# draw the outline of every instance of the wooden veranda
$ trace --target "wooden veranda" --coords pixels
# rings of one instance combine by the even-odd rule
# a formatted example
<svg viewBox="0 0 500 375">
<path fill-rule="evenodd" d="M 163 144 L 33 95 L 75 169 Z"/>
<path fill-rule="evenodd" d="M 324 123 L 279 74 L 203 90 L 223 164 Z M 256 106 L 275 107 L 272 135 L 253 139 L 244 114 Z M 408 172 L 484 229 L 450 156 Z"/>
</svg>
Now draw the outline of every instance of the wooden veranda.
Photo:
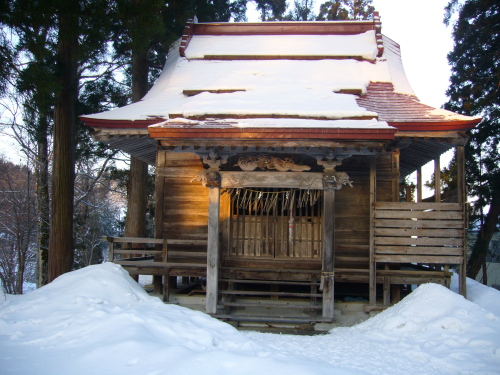
<svg viewBox="0 0 500 375">
<path fill-rule="evenodd" d="M 271 299 L 271 303 L 266 304 L 267 308 L 284 306 L 276 303 L 278 299 L 294 297 L 309 298 L 310 305 L 286 303 L 287 308 L 307 309 L 311 312 L 310 319 L 304 319 L 311 322 L 332 321 L 328 317 L 316 315 L 316 311 L 325 311 L 325 293 L 320 293 L 325 279 L 337 283 L 365 283 L 369 285 L 369 302 L 365 307 L 366 311 L 379 310 L 391 304 L 391 291 L 396 294 L 400 285 L 412 285 L 433 282 L 449 287 L 452 273 L 449 266 L 458 266 L 460 276 L 464 274 L 466 257 L 465 250 L 465 228 L 466 208 L 465 204 L 455 203 L 373 202 L 371 206 L 371 236 L 369 260 L 369 268 L 334 268 L 326 274 L 319 266 L 306 269 L 281 268 L 277 265 L 270 267 L 247 266 L 243 267 L 222 266 L 216 262 L 217 286 L 214 315 L 224 319 L 245 320 L 241 316 L 229 314 L 231 307 L 263 306 L 261 303 L 237 301 L 236 296 L 250 296 Z M 145 274 L 162 278 L 163 284 L 156 283 L 157 291 L 163 294 L 163 301 L 168 301 L 172 277 L 208 277 L 210 256 L 208 252 L 199 250 L 207 245 L 206 241 L 174 239 L 128 238 L 105 237 L 109 244 L 109 260 L 121 265 L 132 275 Z M 270 290 L 259 290 L 237 289 L 244 284 L 272 286 Z M 270 321 L 271 318 L 247 317 L 248 321 Z M 134 244 L 135 248 L 117 248 L 116 244 Z M 295 287 L 307 287 L 310 291 L 289 291 Z M 461 293 L 465 293 L 464 278 L 461 277 L 460 287 Z M 377 289 L 382 290 L 382 300 L 378 299 Z M 169 250 L 182 245 L 186 250 Z M 288 287 L 287 291 L 279 290 L 277 286 Z M 225 288 L 219 288 L 224 283 Z M 288 321 L 284 318 L 278 321 Z"/>
</svg>

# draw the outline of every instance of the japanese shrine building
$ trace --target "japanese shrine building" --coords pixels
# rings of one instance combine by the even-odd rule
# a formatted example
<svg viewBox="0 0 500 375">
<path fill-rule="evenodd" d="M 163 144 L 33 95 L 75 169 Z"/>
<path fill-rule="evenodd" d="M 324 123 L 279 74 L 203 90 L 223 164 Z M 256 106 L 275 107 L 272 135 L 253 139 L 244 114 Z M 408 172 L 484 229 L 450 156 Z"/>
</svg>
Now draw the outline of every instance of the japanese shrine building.
<svg viewBox="0 0 500 375">
<path fill-rule="evenodd" d="M 450 275 L 448 265 L 456 266 L 464 276 L 466 216 L 464 170 L 465 133 L 481 120 L 424 105 L 418 100 L 407 81 L 402 64 L 399 45 L 382 34 L 378 15 L 371 21 L 231 23 L 189 23 L 181 40 L 171 49 L 161 77 L 142 101 L 114 110 L 81 117 L 95 131 L 94 137 L 156 166 L 155 262 L 131 259 L 117 260 L 133 273 L 150 273 L 164 277 L 166 299 L 170 277 L 206 277 L 206 312 L 225 319 L 240 319 L 238 312 L 269 300 L 272 307 L 282 298 L 307 297 L 308 322 L 333 320 L 334 302 L 349 294 L 366 299 L 366 312 L 398 300 L 402 286 L 432 281 L 449 286 Z M 421 167 L 433 159 L 439 176 L 439 155 L 456 147 L 459 185 L 455 201 L 442 203 L 438 177 L 434 202 L 422 202 Z M 417 170 L 416 202 L 400 201 L 400 181 Z M 465 278 L 461 277 L 461 293 L 465 295 Z M 254 319 L 267 322 L 265 314 Z"/>
</svg>

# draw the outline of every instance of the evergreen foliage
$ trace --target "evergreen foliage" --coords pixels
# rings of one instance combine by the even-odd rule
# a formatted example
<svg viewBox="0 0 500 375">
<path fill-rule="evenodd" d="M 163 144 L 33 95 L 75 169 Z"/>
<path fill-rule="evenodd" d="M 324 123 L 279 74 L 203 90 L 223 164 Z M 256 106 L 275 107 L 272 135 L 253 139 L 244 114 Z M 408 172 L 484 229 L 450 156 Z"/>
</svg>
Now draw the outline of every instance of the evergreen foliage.
<svg viewBox="0 0 500 375">
<path fill-rule="evenodd" d="M 320 5 L 320 11 L 317 20 L 325 20 L 329 21 L 336 20 L 367 20 L 371 18 L 375 9 L 372 5 L 372 0 L 330 0 Z"/>
<path fill-rule="evenodd" d="M 294 0 L 292 9 L 287 14 L 284 19 L 291 21 L 314 21 L 316 17 L 313 10 L 314 4 L 314 0 Z"/>
<path fill-rule="evenodd" d="M 469 260 L 467 271 L 468 277 L 475 277 L 483 263 L 493 231 L 498 227 L 500 208 L 500 64 L 500 3 L 495 0 L 468 0 L 462 3 L 457 0 L 451 0 L 446 9 L 445 22 L 449 22 L 454 12 L 458 12 L 458 18 L 453 25 L 454 49 L 448 56 L 452 69 L 449 88 L 447 92 L 450 98 L 444 108 L 463 114 L 482 117 L 480 124 L 470 132 L 470 140 L 466 148 L 466 170 L 469 195 L 478 198 L 474 203 L 475 212 L 480 212 L 489 206 L 487 216 L 478 215 L 472 225 L 482 228 Z"/>
</svg>

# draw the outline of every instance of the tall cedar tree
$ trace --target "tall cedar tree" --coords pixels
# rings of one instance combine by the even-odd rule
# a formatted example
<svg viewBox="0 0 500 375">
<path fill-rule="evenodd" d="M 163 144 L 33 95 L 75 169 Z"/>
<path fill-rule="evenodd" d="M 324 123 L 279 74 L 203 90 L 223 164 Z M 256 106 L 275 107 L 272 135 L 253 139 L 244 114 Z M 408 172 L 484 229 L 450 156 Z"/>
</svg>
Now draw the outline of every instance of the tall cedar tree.
<svg viewBox="0 0 500 375">
<path fill-rule="evenodd" d="M 34 153 L 35 163 L 38 228 L 38 259 L 37 286 L 48 284 L 48 260 L 50 207 L 49 188 L 49 136 L 51 129 L 53 114 L 54 94 L 56 90 L 55 67 L 56 44 L 54 32 L 55 24 L 52 12 L 47 11 L 47 5 L 33 0 L 16 0 L 10 2 L 3 15 L 2 23 L 15 33 L 17 37 L 16 50 L 28 57 L 22 68 L 16 67 L 18 73 L 15 84 L 18 97 L 23 103 L 23 121 L 29 134 L 30 139 L 36 146 Z"/>
<path fill-rule="evenodd" d="M 130 51 L 131 59 L 131 70 L 132 102 L 139 102 L 149 89 L 150 53 L 156 41 L 160 40 L 166 36 L 165 27 L 162 18 L 165 2 L 160 0 L 117 0 L 119 18 L 121 26 L 119 36 L 127 42 L 129 48 L 121 46 L 120 49 L 126 48 Z M 127 213 L 124 233 L 124 237 L 146 237 L 146 220 L 147 200 L 148 164 L 138 158 L 131 156 L 129 177 Z"/>
<path fill-rule="evenodd" d="M 56 96 L 56 101 L 54 109 L 54 155 L 52 185 L 52 210 L 49 244 L 49 282 L 53 280 L 62 274 L 71 270 L 73 262 L 73 207 L 74 185 L 75 124 L 76 118 L 75 110 L 78 93 L 78 61 L 77 57 L 78 49 L 78 20 L 79 6 L 77 1 L 68 0 L 57 9 L 58 29 L 57 60 L 59 90 Z"/>
<path fill-rule="evenodd" d="M 15 51 L 23 57 L 22 63 L 16 61 L 9 82 L 15 84 L 16 100 L 22 105 L 23 119 L 22 127 L 26 136 L 21 145 L 26 154 L 35 158 L 38 219 L 38 287 L 48 283 L 49 213 L 50 209 L 49 186 L 49 146 L 53 129 L 55 97 L 61 90 L 61 75 L 64 70 L 57 53 L 58 43 L 58 10 L 63 4 L 56 0 L 11 0 L 3 9 L 0 19 L 2 26 L 14 34 Z M 78 14 L 78 24 L 73 25 L 80 35 L 78 49 L 78 86 L 79 96 L 76 113 L 93 113 L 108 110 L 110 105 L 124 105 L 123 96 L 111 76 L 117 64 L 107 61 L 105 37 L 111 25 L 109 2 L 104 0 L 79 3 L 81 10 Z M 75 155 L 76 160 L 91 159 L 107 156 L 112 153 L 101 145 L 89 141 L 89 131 L 77 121 L 75 140 L 77 144 Z"/>
<path fill-rule="evenodd" d="M 290 21 L 314 21 L 316 17 L 314 13 L 314 0 L 294 0 L 292 8 L 286 15 L 283 19 Z"/>
<path fill-rule="evenodd" d="M 470 132 L 470 141 L 466 147 L 466 160 L 467 180 L 469 195 L 479 198 L 474 204 L 477 212 L 489 206 L 486 218 L 471 223 L 481 228 L 471 253 L 467 267 L 467 277 L 475 278 L 485 260 L 491 238 L 499 223 L 500 205 L 500 155 L 499 151 L 500 139 L 500 3 L 496 0 L 469 0 L 462 4 L 457 0 L 453 0 L 448 4 L 445 22 L 449 21 L 454 9 L 458 9 L 458 18 L 453 26 L 454 50 L 447 55 L 452 69 L 451 82 L 447 93 L 450 98 L 445 107 L 453 111 L 466 115 L 481 116 L 483 119 L 479 125 Z"/>
<path fill-rule="evenodd" d="M 79 134 L 76 130 L 77 118 L 77 108 L 79 89 L 79 70 L 83 65 L 83 61 L 98 62 L 105 52 L 110 32 L 110 9 L 111 3 L 105 0 L 90 0 L 85 2 L 76 0 L 47 0 L 42 4 L 47 5 L 47 11 L 52 11 L 56 15 L 57 25 L 57 50 L 56 73 L 58 86 L 55 94 L 53 143 L 52 195 L 49 249 L 49 282 L 64 273 L 70 271 L 73 265 L 73 211 L 76 139 Z M 80 154 L 88 151 L 81 149 Z"/>
<path fill-rule="evenodd" d="M 374 8 L 372 5 L 372 0 L 331 0 L 320 5 L 320 11 L 317 20 L 366 20 L 373 16 Z"/>
<path fill-rule="evenodd" d="M 184 25 L 188 18 L 195 14 L 199 16 L 200 21 L 229 21 L 232 14 L 237 20 L 243 18 L 244 7 L 242 2 L 231 2 L 227 0 L 208 1 L 204 0 L 172 1 L 167 4 L 161 0 L 118 0 L 119 27 L 115 40 L 118 53 L 130 54 L 131 70 L 132 102 L 137 102 L 147 93 L 151 82 L 151 70 L 157 65 L 162 63 L 171 43 L 180 36 Z M 128 189 L 128 196 L 127 213 L 124 233 L 125 237 L 146 237 L 146 224 L 148 169 L 147 163 L 131 155 Z"/>
</svg>

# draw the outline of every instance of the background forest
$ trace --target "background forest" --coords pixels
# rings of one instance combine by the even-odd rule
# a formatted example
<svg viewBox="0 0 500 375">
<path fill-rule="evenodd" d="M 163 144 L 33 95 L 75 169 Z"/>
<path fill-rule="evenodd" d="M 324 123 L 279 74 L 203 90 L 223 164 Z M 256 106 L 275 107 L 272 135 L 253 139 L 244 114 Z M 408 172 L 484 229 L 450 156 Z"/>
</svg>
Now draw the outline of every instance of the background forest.
<svg viewBox="0 0 500 375">
<path fill-rule="evenodd" d="M 186 21 L 194 15 L 201 21 L 245 21 L 248 3 L 254 3 L 262 21 L 281 20 L 315 20 L 370 19 L 374 10 L 371 0 L 335 0 L 323 2 L 315 15 L 313 0 L 287 1 L 281 0 L 0 0 L 0 111 L 0 125 L 5 133 L 15 138 L 23 150 L 24 158 L 18 165 L 0 156 L 0 280 L 8 293 L 21 294 L 25 280 L 41 287 L 67 271 L 103 261 L 106 245 L 101 239 L 103 235 L 141 237 L 152 236 L 152 221 L 154 210 L 154 170 L 144 162 L 119 153 L 91 139 L 91 130 L 78 120 L 78 115 L 100 112 L 140 100 L 161 72 L 169 48 L 181 34 Z M 468 164 L 469 191 L 479 197 L 472 220 L 482 231 L 472 258 L 479 268 L 471 264 L 470 274 L 478 272 L 485 259 L 489 233 L 497 229 L 500 210 L 498 140 L 498 112 L 500 64 L 499 4 L 494 1 L 464 1 L 452 0 L 447 8 L 448 18 L 454 20 L 454 36 L 457 44 L 450 56 L 453 72 L 447 108 L 463 114 L 483 116 L 485 120 L 471 135 Z"/>
</svg>

